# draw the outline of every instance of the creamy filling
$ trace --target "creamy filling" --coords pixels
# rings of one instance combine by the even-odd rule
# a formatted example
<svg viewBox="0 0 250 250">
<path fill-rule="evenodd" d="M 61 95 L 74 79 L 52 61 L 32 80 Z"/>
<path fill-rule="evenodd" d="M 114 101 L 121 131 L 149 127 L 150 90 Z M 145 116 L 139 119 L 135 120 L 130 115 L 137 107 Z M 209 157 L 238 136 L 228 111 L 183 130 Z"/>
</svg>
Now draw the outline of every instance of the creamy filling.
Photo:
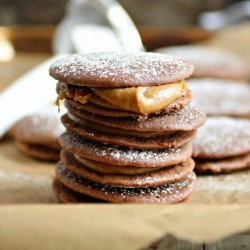
<svg viewBox="0 0 250 250">
<path fill-rule="evenodd" d="M 110 134 L 127 135 L 132 136 L 145 138 L 149 138 L 159 136 L 169 136 L 176 132 L 166 131 L 161 131 L 157 132 L 153 131 L 146 131 L 146 132 L 130 130 L 125 130 L 118 128 L 110 127 L 96 123 L 87 120 L 83 120 L 79 118 L 72 114 L 73 113 L 68 112 L 67 114 L 70 119 L 79 124 L 81 124 L 89 128 L 94 129 L 99 132 L 102 132 Z"/>
<path fill-rule="evenodd" d="M 141 87 L 119 88 L 92 88 L 92 90 L 95 94 L 108 103 L 120 109 L 140 113 L 146 115 L 158 111 L 186 93 L 186 85 L 184 80 L 173 83 L 169 83 L 164 85 L 148 87 Z"/>
<path fill-rule="evenodd" d="M 182 80 L 177 82 L 158 86 L 144 87 L 116 88 L 81 88 L 77 89 L 73 88 L 66 88 L 59 92 L 58 100 L 67 97 L 84 104 L 88 102 L 92 103 L 101 107 L 106 108 L 125 110 L 138 113 L 145 115 L 156 112 L 160 110 L 172 102 L 176 99 L 186 94 L 187 87 L 185 82 L 186 81 Z"/>
<path fill-rule="evenodd" d="M 100 162 L 95 161 L 80 157 L 81 156 L 75 155 L 74 155 L 76 160 L 80 162 L 82 164 L 87 168 L 97 173 L 106 174 L 117 174 L 130 175 L 134 175 L 148 173 L 159 170 L 160 169 L 165 167 L 144 168 L 142 167 L 124 166 L 120 166 L 118 167 L 114 165 L 106 163 Z"/>
</svg>

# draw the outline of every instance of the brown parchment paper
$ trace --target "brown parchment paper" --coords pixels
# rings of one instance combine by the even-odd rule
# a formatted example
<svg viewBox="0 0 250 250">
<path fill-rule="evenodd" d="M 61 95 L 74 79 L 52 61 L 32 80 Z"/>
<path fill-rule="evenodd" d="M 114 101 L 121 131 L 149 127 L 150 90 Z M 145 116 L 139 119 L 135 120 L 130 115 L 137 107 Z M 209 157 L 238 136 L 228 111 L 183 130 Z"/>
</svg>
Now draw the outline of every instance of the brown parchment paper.
<svg viewBox="0 0 250 250">
<path fill-rule="evenodd" d="M 250 225 L 250 221 L 247 219 L 250 215 L 250 206 L 234 206 L 176 205 L 171 206 L 161 205 L 111 205 L 24 205 L 0 206 L 0 213 L 1 218 L 0 235 L 1 249 L 24 249 L 28 250 L 39 249 L 48 249 L 52 250 L 69 249 L 94 249 L 125 250 L 140 249 L 147 246 L 167 233 L 170 233 L 178 237 L 198 242 L 214 240 L 247 229 Z"/>
<path fill-rule="evenodd" d="M 198 178 L 197 189 L 189 204 L 168 205 L 135 205 L 97 204 L 63 205 L 58 203 L 51 190 L 51 183 L 54 173 L 55 164 L 36 161 L 21 154 L 17 151 L 11 138 L 0 142 L 0 250 L 15 249 L 59 249 L 127 249 L 140 249 L 147 246 L 169 233 L 179 238 L 198 243 L 214 241 L 250 229 L 250 170 L 225 175 L 211 176 L 203 176 Z M 250 71 L 250 56 L 249 52 L 250 30 L 250 24 L 246 24 L 223 30 L 214 35 L 206 44 L 228 50 L 241 57 L 247 63 Z"/>
</svg>

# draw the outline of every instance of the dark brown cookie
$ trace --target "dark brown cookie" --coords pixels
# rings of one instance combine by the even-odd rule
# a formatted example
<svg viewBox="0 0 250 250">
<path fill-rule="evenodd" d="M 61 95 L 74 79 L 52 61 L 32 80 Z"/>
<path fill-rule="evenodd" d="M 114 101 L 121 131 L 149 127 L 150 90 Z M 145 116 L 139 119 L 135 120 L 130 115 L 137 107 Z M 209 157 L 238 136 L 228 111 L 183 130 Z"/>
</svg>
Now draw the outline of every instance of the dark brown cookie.
<svg viewBox="0 0 250 250">
<path fill-rule="evenodd" d="M 11 132 L 15 139 L 23 142 L 42 145 L 47 145 L 52 146 L 59 147 L 58 139 L 61 133 L 63 133 L 65 130 L 60 121 L 60 113 L 59 115 L 56 106 L 48 106 L 35 113 L 25 117 L 18 121 L 13 127 Z"/>
<path fill-rule="evenodd" d="M 194 162 L 191 158 L 186 162 L 182 163 L 178 165 L 171 166 L 154 171 L 150 171 L 150 173 L 130 175 L 112 174 L 101 174 L 91 170 L 87 168 L 82 164 L 74 158 L 72 154 L 64 150 L 61 155 L 62 160 L 66 169 L 74 173 L 79 176 L 99 184 L 123 187 L 155 187 L 169 183 L 175 182 L 185 178 L 189 173 L 193 171 L 194 166 Z"/>
<path fill-rule="evenodd" d="M 51 65 L 49 72 L 52 77 L 62 82 L 75 85 L 101 87 L 125 87 L 148 86 L 152 86 L 175 82 L 188 77 L 193 73 L 193 65 L 180 58 L 155 53 L 139 52 L 135 53 L 117 52 L 102 52 L 100 53 L 76 54 L 57 61 Z"/>
<path fill-rule="evenodd" d="M 194 149 L 193 154 L 194 158 L 205 159 L 219 159 L 246 154 L 250 152 L 250 121 L 246 119 L 225 117 L 208 117 L 208 118 L 204 126 L 200 128 L 195 139 L 193 142 Z"/>
<path fill-rule="evenodd" d="M 18 150 L 24 154 L 37 159 L 47 161 L 56 161 L 60 160 L 60 149 L 52 148 L 48 146 L 41 145 L 35 144 L 29 144 L 25 142 L 19 141 L 15 141 L 15 144 Z"/>
<path fill-rule="evenodd" d="M 57 180 L 58 179 L 54 179 L 52 185 L 52 189 L 54 193 L 58 200 L 62 203 L 103 203 L 104 201 L 99 200 L 83 194 L 79 193 L 76 192 L 68 188 Z"/>
<path fill-rule="evenodd" d="M 196 160 L 195 167 L 195 169 L 196 173 L 201 174 L 214 174 L 227 173 L 244 169 L 249 168 L 250 168 L 250 153 L 247 154 L 233 157 L 226 158 L 219 160 L 206 160 L 200 161 L 202 160 Z"/>
<path fill-rule="evenodd" d="M 187 161 L 191 157 L 192 153 L 192 148 L 191 144 L 187 144 L 180 148 L 169 149 L 155 150 L 138 150 L 112 146 L 108 145 L 105 145 L 87 140 L 71 132 L 67 132 L 62 134 L 60 138 L 60 142 L 62 147 L 73 154 L 75 154 L 85 158 L 115 165 L 131 166 L 140 167 L 153 167 L 175 165 Z"/>
<path fill-rule="evenodd" d="M 176 46 L 163 48 L 156 50 L 156 52 L 176 56 L 180 56 L 187 60 L 195 65 L 195 70 L 191 77 L 205 77 L 220 78 L 237 80 L 241 80 L 246 79 L 247 74 L 245 66 L 242 61 L 229 53 L 221 50 L 210 47 L 205 46 L 189 45 L 182 46 Z"/>
<path fill-rule="evenodd" d="M 81 103 L 68 98 L 66 100 L 71 106 L 81 110 L 84 110 L 91 113 L 103 116 L 118 117 L 135 117 L 139 120 L 144 120 L 148 117 L 147 116 L 138 113 L 127 111 L 115 109 L 109 109 L 98 106 L 89 102 L 85 104 L 81 104 Z M 182 108 L 183 108 L 191 102 L 192 96 L 191 91 L 187 89 L 187 93 L 185 96 L 178 98 L 168 105 L 162 109 L 155 113 L 152 113 L 149 115 L 162 114 L 168 113 L 172 111 L 176 111 Z"/>
<path fill-rule="evenodd" d="M 201 112 L 196 108 L 188 106 L 176 112 L 171 112 L 167 114 L 162 115 L 152 116 L 142 122 L 132 118 L 117 118 L 95 115 L 91 113 L 81 110 L 75 108 L 71 106 L 67 103 L 65 103 L 66 107 L 69 112 L 73 114 L 79 118 L 89 120 L 96 123 L 111 127 L 120 128 L 125 130 L 146 131 L 188 131 L 196 129 L 201 126 L 205 123 L 206 117 L 205 113 Z"/>
<path fill-rule="evenodd" d="M 15 144 L 19 150 L 21 152 L 31 157 L 42 160 L 51 161 L 56 161 L 60 160 L 59 155 L 61 148 L 58 141 L 59 135 L 65 131 L 65 129 L 60 121 L 60 116 L 55 106 L 48 106 L 35 113 L 25 117 L 20 120 L 13 126 L 11 130 L 11 134 L 14 138 L 16 142 Z"/>
<path fill-rule="evenodd" d="M 193 140 L 196 134 L 196 130 L 171 132 L 161 133 L 158 135 L 150 137 L 143 137 L 124 134 L 121 134 L 122 129 L 119 130 L 120 134 L 112 133 L 107 133 L 91 128 L 88 123 L 83 120 L 75 119 L 77 117 L 73 117 L 69 114 L 62 117 L 62 122 L 68 131 L 72 131 L 85 138 L 89 140 L 96 141 L 104 144 L 115 145 L 131 148 L 138 149 L 155 149 L 172 148 L 176 148 L 180 147 L 190 141 Z M 72 119 L 67 116 L 69 115 Z M 78 122 L 74 122 L 77 120 Z"/>
<path fill-rule="evenodd" d="M 174 183 L 171 183 L 153 188 L 126 188 L 103 185 L 92 182 L 80 177 L 65 169 L 62 162 L 59 162 L 56 169 L 56 175 L 59 181 L 64 185 L 70 189 L 76 192 L 82 193 L 89 196 L 109 202 L 116 203 L 148 203 L 146 204 L 175 203 L 184 200 L 191 195 L 195 187 L 196 177 L 194 173 L 192 172 L 186 177 L 182 180 Z"/>
<path fill-rule="evenodd" d="M 230 80 L 226 80 L 207 78 L 202 79 L 189 79 L 188 83 L 189 88 L 193 91 L 193 97 L 192 104 L 197 107 L 198 107 L 208 115 L 222 115 L 242 117 L 250 117 L 250 85 L 246 82 L 238 82 Z"/>
<path fill-rule="evenodd" d="M 58 200 L 62 203 L 106 203 L 105 201 L 98 199 L 93 198 L 89 196 L 79 193 L 76 192 L 68 188 L 57 180 L 58 179 L 54 179 L 52 184 L 52 188 L 54 193 Z M 192 194 L 186 198 L 177 203 L 187 203 L 191 198 Z"/>
</svg>

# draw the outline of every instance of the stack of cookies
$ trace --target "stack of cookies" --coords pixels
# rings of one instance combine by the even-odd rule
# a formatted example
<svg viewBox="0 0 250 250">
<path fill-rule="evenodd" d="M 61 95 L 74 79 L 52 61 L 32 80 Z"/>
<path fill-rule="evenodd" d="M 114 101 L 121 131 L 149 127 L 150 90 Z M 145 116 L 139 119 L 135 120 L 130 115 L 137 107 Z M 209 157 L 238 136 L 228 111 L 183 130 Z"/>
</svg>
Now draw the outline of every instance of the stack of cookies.
<svg viewBox="0 0 250 250">
<path fill-rule="evenodd" d="M 192 105 L 199 107 L 203 111 L 209 116 L 228 116 L 240 118 L 250 118 L 250 84 L 244 81 L 227 80 L 223 79 L 207 78 L 200 79 L 188 79 L 188 85 L 191 90 L 193 94 Z"/>
<path fill-rule="evenodd" d="M 206 113 L 208 117 L 205 125 L 199 131 L 197 136 L 193 142 L 194 149 L 193 154 L 196 164 L 195 169 L 196 173 L 203 174 L 215 174 L 226 173 L 248 168 L 250 167 L 250 139 L 249 135 L 250 123 L 248 119 L 250 118 L 250 84 L 244 81 L 247 76 L 246 68 L 242 61 L 229 53 L 221 50 L 205 46 L 189 45 L 184 46 L 177 46 L 159 49 L 158 52 L 167 53 L 177 56 L 181 55 L 187 60 L 191 62 L 195 65 L 195 70 L 192 76 L 187 82 L 193 94 L 192 105 L 196 106 Z"/>
<path fill-rule="evenodd" d="M 246 119 L 240 118 L 218 116 L 208 117 L 205 125 L 200 130 L 193 144 L 194 148 L 193 156 L 196 158 L 196 172 L 203 174 L 211 174 L 226 173 L 247 168 L 250 168 L 250 121 Z"/>
<path fill-rule="evenodd" d="M 62 148 L 61 159 L 56 168 L 56 177 L 53 184 L 53 189 L 55 194 L 62 203 L 74 202 L 103 201 L 117 203 L 174 203 L 186 200 L 191 196 L 195 186 L 196 178 L 193 171 L 194 163 L 191 158 L 192 152 L 191 142 L 195 135 L 197 130 L 205 121 L 205 114 L 195 108 L 188 105 L 191 100 L 191 92 L 187 89 L 184 79 L 190 76 L 193 71 L 193 65 L 180 58 L 153 53 L 141 53 L 111 52 L 107 53 L 93 53 L 78 55 L 73 55 L 52 64 L 50 71 L 50 75 L 58 80 L 57 90 L 59 99 L 65 99 L 65 105 L 68 111 L 61 119 L 67 130 L 60 138 Z"/>
</svg>

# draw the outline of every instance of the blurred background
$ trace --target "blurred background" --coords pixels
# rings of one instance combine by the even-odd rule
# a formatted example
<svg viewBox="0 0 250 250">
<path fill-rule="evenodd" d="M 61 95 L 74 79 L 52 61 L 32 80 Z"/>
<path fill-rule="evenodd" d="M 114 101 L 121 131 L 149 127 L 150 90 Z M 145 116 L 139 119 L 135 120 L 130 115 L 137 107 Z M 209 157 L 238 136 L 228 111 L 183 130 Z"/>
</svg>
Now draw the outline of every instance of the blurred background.
<svg viewBox="0 0 250 250">
<path fill-rule="evenodd" d="M 174 26 L 191 25 L 196 25 L 200 14 L 205 11 L 209 11 L 222 9 L 230 5 L 235 2 L 240 2 L 236 0 L 208 0 L 204 1 L 196 0 L 119 0 L 118 2 L 123 6 L 133 19 L 136 25 Z M 66 0 L 21 0 L 23 1 L 15 0 L 0 0 L 0 25 L 12 25 L 19 24 L 28 25 L 41 24 L 46 25 L 51 24 L 56 25 L 61 21 L 65 13 L 66 6 L 68 1 Z"/>
<path fill-rule="evenodd" d="M 184 44 L 195 43 L 208 43 L 212 46 L 221 47 L 225 48 L 238 55 L 245 61 L 249 62 L 250 55 L 247 48 L 250 41 L 250 29 L 248 24 L 250 13 L 250 8 L 243 6 L 239 7 L 237 4 L 242 3 L 246 3 L 250 4 L 250 1 L 224 0 L 208 0 L 204 1 L 196 0 L 118 0 L 117 2 L 122 6 L 131 18 L 137 28 L 143 43 L 145 49 L 151 51 L 161 47 Z M 0 82 L 0 90 L 4 89 L 14 79 L 28 69 L 52 55 L 52 53 L 64 51 L 58 48 L 65 47 L 65 52 L 74 52 L 66 49 L 67 45 L 66 41 L 69 37 L 69 27 L 62 26 L 60 35 L 57 28 L 70 19 L 75 18 L 74 24 L 78 22 L 84 25 L 84 22 L 91 23 L 94 19 L 98 19 L 98 24 L 102 23 L 107 26 L 106 21 L 97 12 L 94 14 L 87 9 L 84 13 L 84 8 L 77 8 L 84 2 L 88 2 L 92 3 L 97 0 L 74 0 L 70 1 L 64 0 L 0 0 L 0 76 L 6 80 Z M 209 15 L 209 13 L 217 14 L 222 10 L 220 16 Z M 9 62 L 15 58 L 10 67 L 7 62 Z M 235 28 L 231 29 L 232 25 L 240 24 Z M 85 39 L 80 39 L 77 44 L 81 43 Z M 239 50 L 239 41 L 241 44 L 241 49 Z M 116 20 L 120 20 L 119 15 Z M 220 34 L 225 34 L 222 38 Z M 228 42 L 229 37 L 232 41 Z M 106 0 L 107 3 L 112 0 Z M 208 14 L 204 18 L 204 14 Z"/>
</svg>

